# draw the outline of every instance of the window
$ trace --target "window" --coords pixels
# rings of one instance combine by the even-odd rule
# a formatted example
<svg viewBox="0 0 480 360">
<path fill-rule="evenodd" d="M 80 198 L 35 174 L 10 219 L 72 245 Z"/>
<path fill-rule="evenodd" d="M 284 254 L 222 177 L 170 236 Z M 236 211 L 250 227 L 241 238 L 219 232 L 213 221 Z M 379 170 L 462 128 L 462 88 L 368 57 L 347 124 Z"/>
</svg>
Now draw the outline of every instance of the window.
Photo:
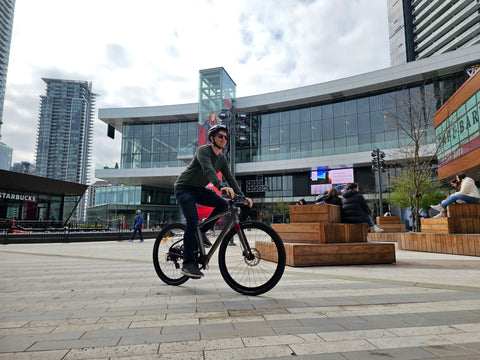
<svg viewBox="0 0 480 360">
<path fill-rule="evenodd" d="M 359 113 L 358 116 L 358 132 L 359 134 L 363 134 L 370 133 L 371 129 L 370 124 L 370 114 L 368 113 Z"/>
</svg>

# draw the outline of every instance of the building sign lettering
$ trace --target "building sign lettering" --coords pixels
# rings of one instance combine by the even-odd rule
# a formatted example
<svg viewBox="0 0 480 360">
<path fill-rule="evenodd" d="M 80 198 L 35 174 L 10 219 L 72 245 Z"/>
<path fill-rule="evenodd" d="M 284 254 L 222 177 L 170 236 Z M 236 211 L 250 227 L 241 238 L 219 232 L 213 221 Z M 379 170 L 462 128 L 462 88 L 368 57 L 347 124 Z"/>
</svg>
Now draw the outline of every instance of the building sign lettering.
<svg viewBox="0 0 480 360">
<path fill-rule="evenodd" d="M 8 192 L 0 191 L 0 200 L 24 201 L 27 202 L 37 202 L 38 200 L 38 196 L 33 194 L 20 194 Z"/>
<path fill-rule="evenodd" d="M 445 165 L 458 158 L 474 150 L 480 146 L 480 91 L 470 98 L 448 117 L 435 129 L 438 149 L 438 161 L 440 166 Z"/>
</svg>

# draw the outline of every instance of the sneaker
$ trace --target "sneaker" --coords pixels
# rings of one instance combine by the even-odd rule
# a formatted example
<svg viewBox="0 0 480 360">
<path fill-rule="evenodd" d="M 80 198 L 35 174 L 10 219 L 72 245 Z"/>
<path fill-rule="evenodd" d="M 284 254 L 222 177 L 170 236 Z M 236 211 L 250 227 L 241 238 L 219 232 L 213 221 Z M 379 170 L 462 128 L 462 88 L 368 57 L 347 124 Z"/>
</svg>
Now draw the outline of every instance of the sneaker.
<svg viewBox="0 0 480 360">
<path fill-rule="evenodd" d="M 207 248 L 212 246 L 212 244 L 209 240 L 204 232 L 200 231 L 201 233 L 202 240 L 205 247 L 207 247 Z"/>
<path fill-rule="evenodd" d="M 446 217 L 446 213 L 445 209 L 442 209 L 439 214 L 438 214 L 435 216 L 433 217 L 436 218 Z"/>
<path fill-rule="evenodd" d="M 228 246 L 235 246 L 237 245 L 233 242 L 235 241 L 230 241 L 228 244 Z"/>
<path fill-rule="evenodd" d="M 373 228 L 374 232 L 383 232 L 384 230 L 380 228 L 376 225 L 374 225 Z"/>
<path fill-rule="evenodd" d="M 431 208 L 435 210 L 440 212 L 443 208 L 440 204 L 438 205 L 431 205 Z"/>
<path fill-rule="evenodd" d="M 194 278 L 198 279 L 204 276 L 204 274 L 200 271 L 196 265 L 192 264 L 183 264 L 181 271 L 182 274 L 192 278 Z"/>
<path fill-rule="evenodd" d="M 143 238 L 141 241 L 140 239 L 140 243 L 143 243 L 144 242 Z"/>
</svg>

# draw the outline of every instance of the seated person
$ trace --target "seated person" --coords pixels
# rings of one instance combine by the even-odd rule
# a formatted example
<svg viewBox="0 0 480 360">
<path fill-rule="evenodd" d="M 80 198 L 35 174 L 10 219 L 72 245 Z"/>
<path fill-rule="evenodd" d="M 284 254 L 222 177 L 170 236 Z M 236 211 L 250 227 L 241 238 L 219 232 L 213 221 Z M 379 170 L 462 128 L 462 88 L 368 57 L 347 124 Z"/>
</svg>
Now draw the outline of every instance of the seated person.
<svg viewBox="0 0 480 360">
<path fill-rule="evenodd" d="M 342 202 L 342 222 L 347 223 L 367 223 L 371 227 L 373 227 L 374 232 L 381 232 L 384 230 L 375 225 L 370 214 L 370 210 L 364 197 L 359 193 L 358 188 L 358 184 L 354 183 L 350 183 L 342 194 L 343 197 Z"/>
<path fill-rule="evenodd" d="M 458 182 L 456 178 L 450 183 L 454 190 L 456 192 L 460 191 L 460 182 Z M 458 204 L 467 203 L 463 200 L 459 199 L 455 202 Z M 444 199 L 448 199 L 448 195 L 447 197 Z"/>
<path fill-rule="evenodd" d="M 325 194 L 321 195 L 319 195 L 316 199 L 315 204 L 329 204 L 342 206 L 342 201 L 340 197 L 339 199 L 339 193 L 337 189 L 333 187 Z"/>
<path fill-rule="evenodd" d="M 301 198 L 303 199 L 300 199 L 297 205 L 306 205 L 306 203 L 305 199 Z"/>
<path fill-rule="evenodd" d="M 447 197 L 440 205 L 432 205 L 431 207 L 436 210 L 441 212 L 434 217 L 446 217 L 446 210 L 447 206 L 451 204 L 455 204 L 458 200 L 462 200 L 466 203 L 480 203 L 480 194 L 477 188 L 473 179 L 469 177 L 467 177 L 464 173 L 456 174 L 456 179 L 460 186 L 460 190 Z"/>
</svg>

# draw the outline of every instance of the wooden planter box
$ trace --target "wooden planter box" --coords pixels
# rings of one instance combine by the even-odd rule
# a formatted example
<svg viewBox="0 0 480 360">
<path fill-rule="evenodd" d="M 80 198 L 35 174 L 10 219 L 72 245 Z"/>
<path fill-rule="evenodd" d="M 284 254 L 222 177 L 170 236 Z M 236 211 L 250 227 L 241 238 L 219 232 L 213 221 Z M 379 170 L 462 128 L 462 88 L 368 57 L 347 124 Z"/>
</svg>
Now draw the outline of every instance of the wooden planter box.
<svg viewBox="0 0 480 360">
<path fill-rule="evenodd" d="M 424 218 L 420 219 L 421 221 L 421 233 L 441 233 L 446 234 L 455 232 L 454 219 L 446 217 L 441 217 L 439 218 Z"/>
<path fill-rule="evenodd" d="M 408 233 L 400 239 L 398 244 L 400 249 L 407 250 L 430 252 L 474 256 L 480 256 L 480 235 L 476 234 L 439 234 L 417 233 Z"/>
<path fill-rule="evenodd" d="M 293 223 L 316 222 L 320 222 L 337 223 L 341 222 L 341 207 L 336 205 L 324 204 L 318 205 L 300 205 L 290 206 L 290 222 Z"/>
<path fill-rule="evenodd" d="M 348 243 L 367 242 L 367 230 L 364 224 L 325 223 L 324 223 L 293 223 L 289 224 L 272 224 L 271 226 L 275 229 L 282 239 L 284 243 L 308 243 L 315 244 L 338 243 Z"/>
<path fill-rule="evenodd" d="M 376 217 L 377 225 L 392 224 L 400 224 L 400 217 L 398 216 L 386 216 L 384 217 Z"/>
<path fill-rule="evenodd" d="M 452 218 L 463 218 L 472 217 L 476 218 L 480 217 L 480 204 L 453 204 L 448 206 L 447 207 L 447 217 Z"/>
<path fill-rule="evenodd" d="M 351 243 L 347 244 L 285 244 L 286 256 L 286 263 L 290 266 L 314 266 L 337 265 L 353 265 L 376 264 L 387 264 L 396 262 L 395 253 L 395 246 L 391 243 Z M 264 242 L 257 242 L 255 246 L 260 252 L 263 259 L 276 262 L 276 252 L 272 243 Z"/>
</svg>

